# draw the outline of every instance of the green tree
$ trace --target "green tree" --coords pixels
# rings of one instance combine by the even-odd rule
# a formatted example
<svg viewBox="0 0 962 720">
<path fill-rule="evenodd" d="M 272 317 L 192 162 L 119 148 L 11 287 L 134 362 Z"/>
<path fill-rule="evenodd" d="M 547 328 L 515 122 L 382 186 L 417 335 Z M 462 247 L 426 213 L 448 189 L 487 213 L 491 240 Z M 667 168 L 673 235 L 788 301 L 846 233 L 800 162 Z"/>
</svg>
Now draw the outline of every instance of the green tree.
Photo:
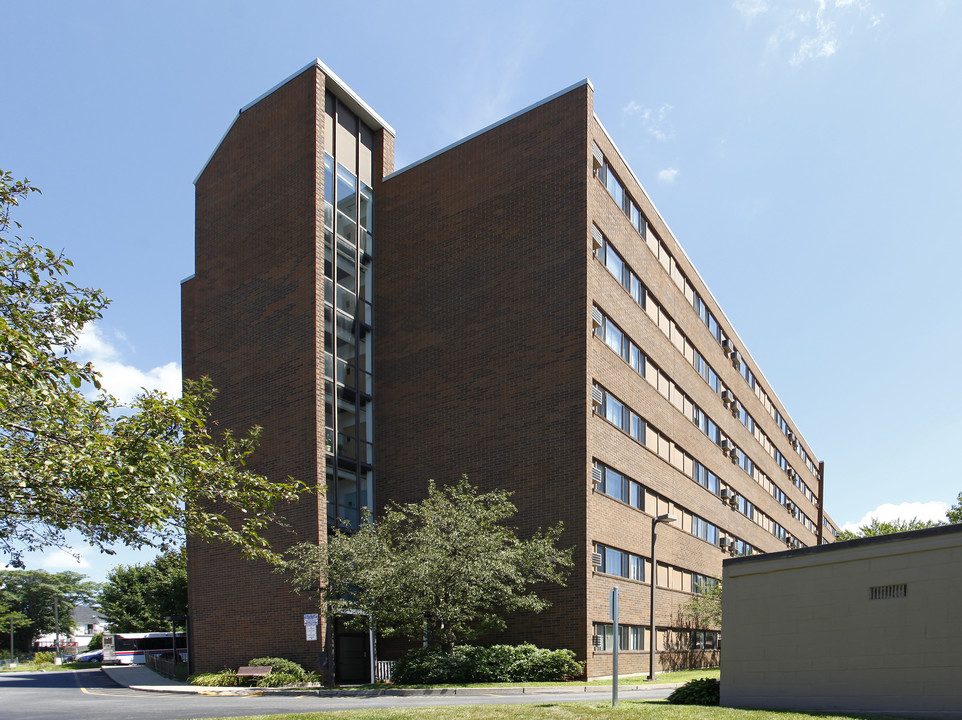
<svg viewBox="0 0 962 720">
<path fill-rule="evenodd" d="M 897 519 L 889 522 L 873 518 L 870 523 L 860 526 L 855 532 L 843 530 L 839 531 L 836 541 L 843 541 L 921 529 L 938 526 L 943 523 L 936 521 L 925 521 L 914 517 L 908 520 Z"/>
<path fill-rule="evenodd" d="M 430 481 L 427 498 L 416 504 L 392 505 L 377 522 L 363 523 L 355 532 L 339 531 L 330 536 L 326 546 L 300 544 L 289 553 L 289 568 L 296 588 L 315 591 L 321 578 L 321 598 L 330 616 L 351 609 L 372 617 L 381 634 L 420 639 L 426 627 L 430 641 L 450 650 L 455 643 L 506 626 L 502 615 L 516 611 L 539 612 L 549 605 L 533 588 L 538 582 L 563 584 L 571 564 L 571 550 L 559 550 L 555 545 L 562 532 L 561 524 L 521 541 L 515 530 L 502 524 L 517 513 L 505 490 L 480 493 L 464 476 L 459 483 L 440 488 Z"/>
<path fill-rule="evenodd" d="M 720 629 L 722 624 L 722 584 L 718 581 L 714 581 L 698 588 L 696 594 L 689 599 L 678 611 L 679 627 L 694 629 Z"/>
<path fill-rule="evenodd" d="M 162 554 L 149 563 L 143 565 L 117 566 L 109 572 L 100 595 L 101 612 L 111 632 L 144 632 L 169 630 L 169 621 L 164 620 L 164 616 L 185 616 L 187 612 L 187 565 L 185 548 L 179 548 Z"/>
<path fill-rule="evenodd" d="M 960 492 L 958 496 L 956 504 L 947 511 L 947 521 L 953 524 L 958 523 L 962 523 L 962 492 Z"/>
<path fill-rule="evenodd" d="M 78 604 L 90 603 L 99 591 L 99 584 L 88 581 L 80 573 L 66 571 L 54 573 L 38 570 L 2 570 L 0 574 L 0 603 L 26 619 L 14 632 L 15 648 L 27 652 L 39 635 L 56 632 L 55 598 L 58 605 L 56 612 L 59 616 L 61 634 L 69 633 L 72 626 L 71 610 Z"/>
<path fill-rule="evenodd" d="M 145 392 L 127 408 L 101 389 L 96 368 L 72 359 L 83 325 L 99 318 L 109 302 L 99 290 L 78 287 L 65 279 L 72 263 L 62 255 L 6 232 L 21 226 L 11 219 L 11 210 L 36 189 L 27 181 L 15 181 L 9 172 L 0 171 L 0 553 L 21 568 L 23 551 L 66 545 L 66 531 L 78 531 L 86 542 L 108 552 L 111 543 L 166 548 L 181 544 L 185 528 L 200 538 L 237 544 L 247 555 L 274 558 L 262 533 L 277 517 L 273 509 L 280 501 L 293 501 L 305 487 L 293 481 L 278 483 L 244 470 L 244 462 L 257 446 L 258 427 L 241 436 L 214 432 L 209 418 L 214 391 L 206 381 L 185 384 L 183 396 L 177 400 L 158 392 Z"/>
</svg>

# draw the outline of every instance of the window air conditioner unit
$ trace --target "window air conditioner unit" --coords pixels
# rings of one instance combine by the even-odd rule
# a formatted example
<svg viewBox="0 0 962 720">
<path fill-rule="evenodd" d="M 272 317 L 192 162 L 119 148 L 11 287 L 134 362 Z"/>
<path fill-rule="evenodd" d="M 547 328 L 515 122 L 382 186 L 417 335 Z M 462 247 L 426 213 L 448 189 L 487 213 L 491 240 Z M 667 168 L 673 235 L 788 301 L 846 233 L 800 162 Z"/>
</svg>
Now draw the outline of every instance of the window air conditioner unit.
<svg viewBox="0 0 962 720">
<path fill-rule="evenodd" d="M 731 441 L 727 439 L 723 439 L 720 443 L 721 448 L 726 454 L 731 453 L 734 447 Z"/>
<path fill-rule="evenodd" d="M 595 409 L 602 404 L 603 400 L 603 392 L 600 386 L 596 385 L 592 385 L 592 404 Z"/>
<path fill-rule="evenodd" d="M 728 500 L 733 497 L 734 493 L 730 489 L 724 488 L 720 492 L 720 497 L 724 500 Z"/>
<path fill-rule="evenodd" d="M 603 475 L 601 467 L 595 464 L 592 468 L 592 481 L 593 485 L 598 485 L 602 483 L 603 479 Z"/>
<path fill-rule="evenodd" d="M 592 306 L 592 324 L 594 329 L 599 328 L 602 324 L 603 320 L 601 310 L 596 306 Z"/>
<path fill-rule="evenodd" d="M 731 391 L 727 390 L 722 390 L 721 397 L 726 407 L 734 402 L 734 397 Z"/>
<path fill-rule="evenodd" d="M 731 538 L 726 536 L 722 536 L 719 540 L 719 547 L 723 549 L 727 549 L 732 542 Z"/>
<path fill-rule="evenodd" d="M 741 408 L 740 404 L 736 401 L 731 403 L 730 410 L 733 416 L 737 416 L 741 413 Z"/>
<path fill-rule="evenodd" d="M 726 357 L 730 357 L 735 351 L 733 343 L 730 339 L 724 339 L 721 344 L 722 348 L 725 353 Z"/>
<path fill-rule="evenodd" d="M 740 370 L 741 366 L 741 359 L 740 355 L 737 351 L 733 351 L 731 357 L 731 361 L 732 365 L 736 370 Z"/>
<path fill-rule="evenodd" d="M 591 555 L 591 560 L 593 567 L 597 568 L 602 566 L 602 555 L 594 551 Z"/>
</svg>

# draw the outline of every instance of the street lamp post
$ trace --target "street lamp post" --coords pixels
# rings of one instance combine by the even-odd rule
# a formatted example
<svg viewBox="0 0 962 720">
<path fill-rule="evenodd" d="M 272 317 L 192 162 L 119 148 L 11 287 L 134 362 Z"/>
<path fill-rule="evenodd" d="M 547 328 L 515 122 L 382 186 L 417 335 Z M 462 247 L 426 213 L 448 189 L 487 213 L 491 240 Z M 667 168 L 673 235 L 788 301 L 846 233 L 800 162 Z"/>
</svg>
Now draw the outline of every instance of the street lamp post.
<svg viewBox="0 0 962 720">
<path fill-rule="evenodd" d="M 655 620 L 655 607 L 657 576 L 657 565 L 656 550 L 657 526 L 661 523 L 669 523 L 677 521 L 677 516 L 669 514 L 664 514 L 653 519 L 651 535 L 651 566 L 652 570 L 650 582 L 650 631 L 651 639 L 649 651 L 649 672 L 647 680 L 656 680 L 655 665 L 655 648 L 657 640 L 657 634 Z"/>
</svg>

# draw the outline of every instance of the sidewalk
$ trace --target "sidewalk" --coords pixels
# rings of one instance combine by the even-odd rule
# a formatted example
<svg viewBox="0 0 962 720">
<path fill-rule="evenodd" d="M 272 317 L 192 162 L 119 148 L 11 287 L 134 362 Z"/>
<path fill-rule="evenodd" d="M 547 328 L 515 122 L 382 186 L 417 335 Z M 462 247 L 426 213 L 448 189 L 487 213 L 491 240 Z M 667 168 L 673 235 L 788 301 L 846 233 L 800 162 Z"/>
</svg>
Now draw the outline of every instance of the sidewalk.
<svg viewBox="0 0 962 720">
<path fill-rule="evenodd" d="M 142 665 L 120 665 L 116 666 L 102 666 L 101 670 L 112 680 L 122 686 L 141 691 L 194 694 L 239 695 L 277 694 L 314 695 L 321 697 L 346 696 L 361 697 L 396 696 L 456 695 L 465 696 L 508 695 L 558 693 L 611 693 L 610 685 L 589 686 L 585 685 L 530 687 L 448 688 L 424 689 L 381 688 L 375 689 L 353 689 L 349 688 L 331 689 L 320 687 L 291 688 L 219 687 L 192 686 L 182 682 L 165 678 Z M 620 690 L 658 689 L 679 687 L 681 683 L 619 685 Z"/>
</svg>

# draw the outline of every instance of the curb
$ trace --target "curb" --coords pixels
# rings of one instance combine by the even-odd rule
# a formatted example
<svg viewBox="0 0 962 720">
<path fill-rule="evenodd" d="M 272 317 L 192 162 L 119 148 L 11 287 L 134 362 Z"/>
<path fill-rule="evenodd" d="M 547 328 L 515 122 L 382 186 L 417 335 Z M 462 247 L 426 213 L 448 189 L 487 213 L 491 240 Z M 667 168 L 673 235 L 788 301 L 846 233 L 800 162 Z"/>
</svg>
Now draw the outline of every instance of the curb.
<svg viewBox="0 0 962 720">
<path fill-rule="evenodd" d="M 213 687 L 182 685 L 151 686 L 147 685 L 129 685 L 130 689 L 147 692 L 223 696 L 239 696 L 244 697 L 266 695 L 369 698 L 376 697 L 460 696 L 464 697 L 483 696 L 553 694 L 578 694 L 611 693 L 611 685 L 591 686 L 503 687 L 481 688 L 460 688 L 356 689 L 328 689 L 312 687 L 298 688 Z M 619 685 L 619 691 L 651 690 L 677 688 L 684 683 L 667 683 L 646 685 Z"/>
</svg>

